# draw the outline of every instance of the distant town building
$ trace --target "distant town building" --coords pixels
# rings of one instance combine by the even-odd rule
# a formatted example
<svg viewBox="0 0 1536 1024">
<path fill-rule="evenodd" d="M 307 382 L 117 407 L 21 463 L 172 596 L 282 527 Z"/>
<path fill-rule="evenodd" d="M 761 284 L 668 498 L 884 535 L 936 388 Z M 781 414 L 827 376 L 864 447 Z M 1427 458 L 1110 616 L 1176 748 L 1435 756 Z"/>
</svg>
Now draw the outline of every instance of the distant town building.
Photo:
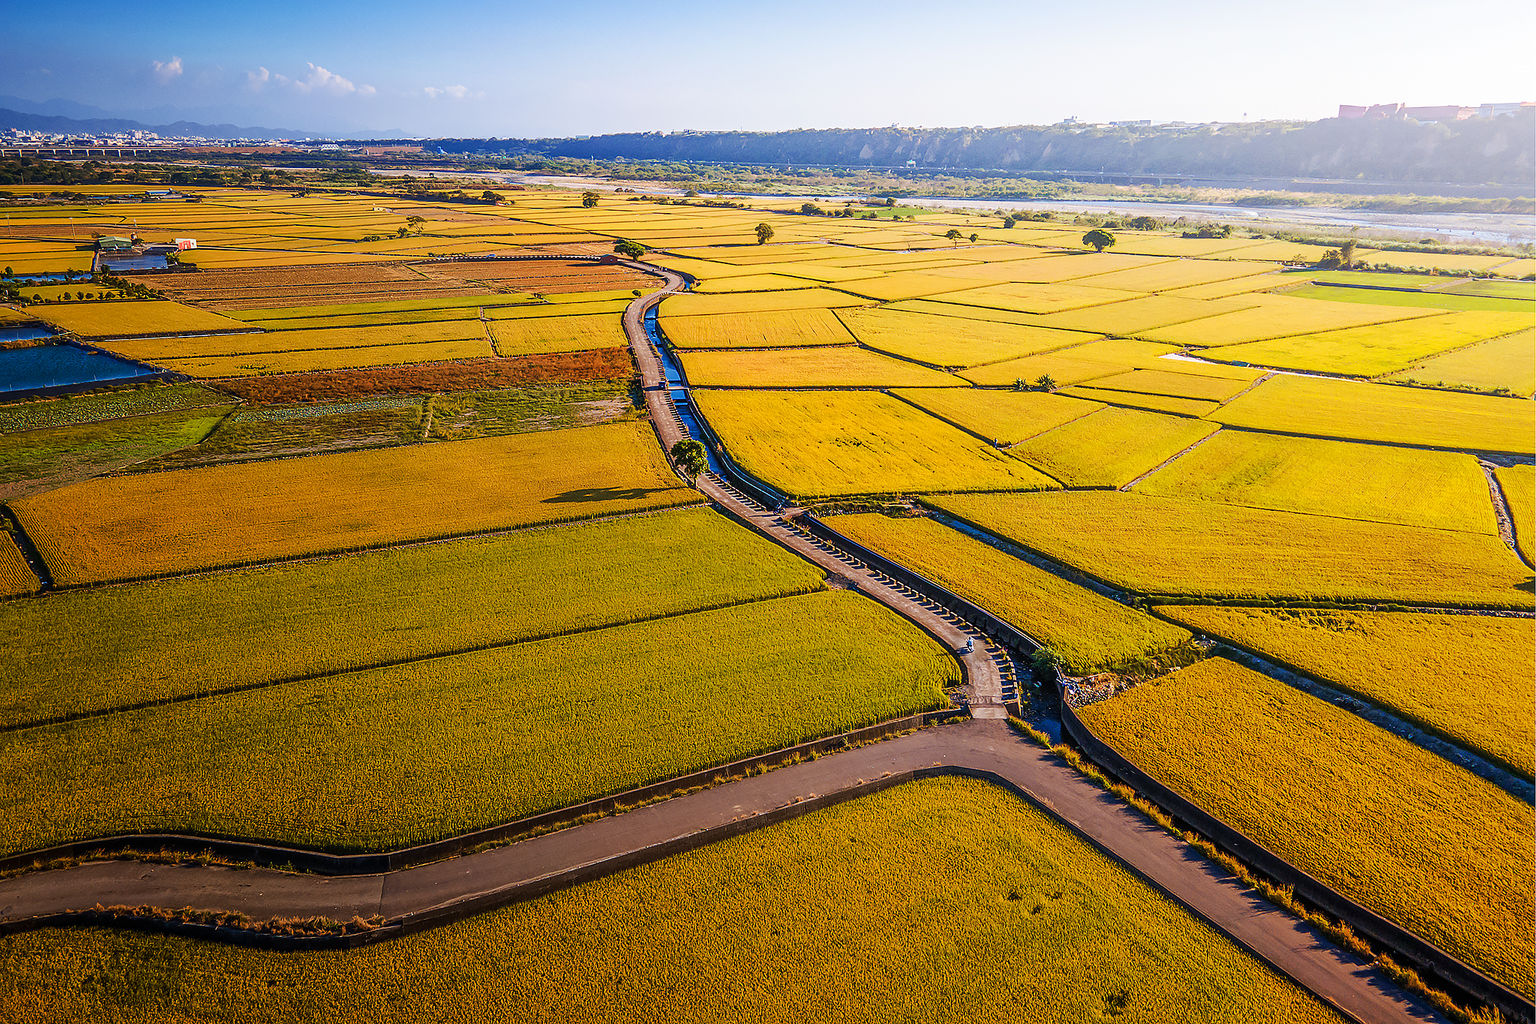
<svg viewBox="0 0 1536 1024">
<path fill-rule="evenodd" d="M 1422 123 L 1442 122 L 1480 118 L 1484 119 L 1513 114 L 1536 105 L 1532 102 L 1486 103 L 1476 107 L 1452 105 L 1410 106 L 1400 103 L 1377 104 L 1368 106 L 1340 104 L 1337 117 L 1346 120 L 1364 120 L 1393 119 L 1410 120 Z"/>
</svg>

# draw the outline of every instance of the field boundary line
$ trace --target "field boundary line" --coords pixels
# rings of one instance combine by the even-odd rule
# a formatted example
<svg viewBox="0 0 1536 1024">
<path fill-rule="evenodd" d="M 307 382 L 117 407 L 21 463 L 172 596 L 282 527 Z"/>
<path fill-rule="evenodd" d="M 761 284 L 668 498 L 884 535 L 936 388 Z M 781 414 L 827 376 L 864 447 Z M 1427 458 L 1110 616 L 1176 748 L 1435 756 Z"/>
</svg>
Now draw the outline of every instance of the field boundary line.
<svg viewBox="0 0 1536 1024">
<path fill-rule="evenodd" d="M 169 706 L 281 686 L 339 678 L 360 673 L 433 662 L 455 657 L 508 649 L 631 626 L 662 622 L 677 618 L 803 597 L 830 589 L 823 580 L 818 588 L 704 605 L 693 608 L 601 623 L 592 626 L 550 631 L 498 642 L 492 642 L 417 656 L 409 656 L 354 666 L 223 687 L 42 719 L 10 724 L 0 722 L 0 735 L 101 718 L 157 707 Z"/>
<path fill-rule="evenodd" d="M 1169 457 L 1131 481 L 1115 489 L 1121 492 L 1128 492 L 1136 485 L 1188 454 L 1219 434 L 1223 427 L 1217 423 L 1217 429 L 1201 438 L 1197 441 Z"/>
<path fill-rule="evenodd" d="M 1536 569 L 1536 565 L 1527 556 L 1517 543 L 1516 528 L 1509 506 L 1508 497 L 1497 477 L 1494 466 L 1482 459 L 1478 459 L 1479 468 L 1483 473 L 1488 486 L 1497 524 L 1498 532 L 1505 545 L 1529 568 Z"/>
</svg>

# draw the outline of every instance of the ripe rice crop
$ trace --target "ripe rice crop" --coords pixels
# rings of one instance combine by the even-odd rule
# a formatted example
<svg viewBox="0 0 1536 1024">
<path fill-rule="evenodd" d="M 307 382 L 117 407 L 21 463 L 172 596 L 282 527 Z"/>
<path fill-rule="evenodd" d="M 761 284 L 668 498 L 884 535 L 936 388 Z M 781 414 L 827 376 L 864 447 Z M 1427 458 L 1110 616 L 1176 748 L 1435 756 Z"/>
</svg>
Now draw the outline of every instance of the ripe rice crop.
<svg viewBox="0 0 1536 1024">
<path fill-rule="evenodd" d="M 1431 310 L 1416 310 L 1402 307 L 1323 303 L 1285 295 L 1251 294 L 1240 298 L 1249 308 L 1139 332 L 1144 339 L 1181 346 L 1224 346 L 1289 336 L 1412 319 L 1433 314 Z"/>
<path fill-rule="evenodd" d="M 1213 317 L 1227 312 L 1247 309 L 1254 301 L 1252 295 L 1218 299 L 1196 299 L 1170 294 L 1156 294 L 1083 309 L 1057 313 L 1039 319 L 1040 326 L 1087 331 L 1116 336 L 1140 335 L 1155 328 Z"/>
<path fill-rule="evenodd" d="M 1339 1017 L 1033 805 L 978 780 L 935 779 L 915 782 L 436 929 L 353 950 L 277 952 L 108 928 L 43 929 L 0 937 L 0 1014 L 19 1024 L 68 1019 L 120 1022 L 173 1018 L 191 1006 L 229 1008 L 251 1024 L 323 1019 L 345 1024 L 391 1019 L 404 991 L 420 1006 L 452 1006 L 484 1019 L 511 1007 L 528 1024 L 586 1024 L 623 1018 L 708 1024 L 750 1020 L 846 1021 L 852 1024 L 959 1017 L 982 1024 L 1076 1024 L 1113 1015 L 1118 1022 L 1325 1024 Z"/>
<path fill-rule="evenodd" d="M 251 401 L 271 404 L 295 402 L 330 401 L 367 395 L 471 391 L 530 383 L 625 379 L 633 374 L 633 364 L 628 349 L 618 348 L 575 353 L 564 353 L 503 359 L 485 358 L 451 362 L 221 380 L 219 388 Z"/>
<path fill-rule="evenodd" d="M 1183 398 L 1121 390 L 1113 390 L 1081 385 L 1075 385 L 1058 389 L 1055 393 L 1063 396 L 1112 405 L 1197 418 L 1205 416 L 1219 407 L 1219 403 L 1206 400 Z"/>
<path fill-rule="evenodd" d="M 1533 990 L 1531 888 L 1533 808 L 1488 782 L 1337 707 L 1218 657 L 1078 711 L 1093 731 L 1143 770 L 1296 866 L 1528 996 Z"/>
<path fill-rule="evenodd" d="M 1192 629 L 1226 639 L 1375 703 L 1531 778 L 1536 740 L 1536 692 L 1529 667 L 1536 659 L 1536 634 L 1530 620 L 1504 617 L 1363 611 L 1283 610 L 1205 606 L 1162 606 L 1159 612 Z"/>
<path fill-rule="evenodd" d="M 1152 265 L 1160 261 L 1156 259 L 1125 253 L 1098 253 L 1080 252 L 1020 260 L 1012 260 L 975 267 L 957 268 L 946 276 L 980 283 L 986 281 L 1043 284 L 1086 278 L 1116 271 Z"/>
<path fill-rule="evenodd" d="M 1494 535 L 1497 528 L 1485 478 L 1474 457 L 1463 454 L 1225 430 L 1135 486 L 1138 493 L 1226 502 L 1233 504 L 1413 526 Z"/>
<path fill-rule="evenodd" d="M 1411 368 L 1389 375 L 1388 380 L 1417 383 L 1425 385 L 1491 391 L 1502 391 L 1526 399 L 1536 393 L 1536 361 L 1531 358 L 1536 346 L 1536 329 L 1523 331 L 1432 357 Z"/>
<path fill-rule="evenodd" d="M 125 469 L 138 462 L 201 442 L 234 406 L 176 410 L 109 420 L 42 428 L 0 436 L 0 499 L 12 499 L 104 473 Z"/>
<path fill-rule="evenodd" d="M 1344 288 L 1313 284 L 1308 284 L 1286 292 L 1291 296 L 1325 301 L 1367 303 L 1447 311 L 1465 311 L 1525 313 L 1528 321 L 1536 311 L 1529 299 L 1522 296 L 1517 298 L 1459 293 L 1450 289 L 1427 291 L 1408 291 L 1379 288 Z"/>
<path fill-rule="evenodd" d="M 1012 445 L 1093 412 L 1103 406 L 1048 393 L 1028 391 L 1022 392 L 959 388 L 929 389 L 893 390 L 896 395 L 936 416 L 1001 445 Z"/>
<path fill-rule="evenodd" d="M 1531 429 L 1531 409 L 1529 401 L 1292 375 L 1276 375 L 1210 415 L 1224 424 L 1252 429 L 1356 440 L 1411 444 L 1434 447 L 1526 454 L 1536 451 Z"/>
<path fill-rule="evenodd" d="M 884 494 L 946 490 L 1010 490 L 1052 488 L 1053 482 L 1024 463 L 899 400 L 880 393 L 712 391 L 694 392 L 698 407 L 723 440 L 731 456 L 749 472 L 795 496 L 804 498 L 846 494 Z"/>
<path fill-rule="evenodd" d="M 40 583 L 23 556 L 9 532 L 0 530 L 0 598 L 30 593 L 39 589 Z M 1 610 L 12 605 L 0 605 Z"/>
<path fill-rule="evenodd" d="M 1093 380 L 1091 386 L 1097 389 L 1115 390 L 1219 402 L 1226 401 L 1243 391 L 1263 374 L 1260 370 L 1246 371 L 1248 379 L 1204 375 L 1192 364 L 1163 360 L 1169 368 L 1134 370 Z"/>
<path fill-rule="evenodd" d="M 1133 409 L 1105 408 L 1022 442 L 1011 449 L 1014 454 L 1071 487 L 1120 487 L 1219 429 L 1216 424 Z"/>
<path fill-rule="evenodd" d="M 376 346 L 233 355 L 158 359 L 157 364 L 187 375 L 209 378 L 227 378 L 274 373 L 299 373 L 493 357 L 490 342 L 483 336 L 473 338 L 415 344 L 391 344 Z"/>
<path fill-rule="evenodd" d="M 1496 476 L 1498 484 L 1506 499 L 1517 544 L 1522 555 L 1528 563 L 1536 564 L 1536 503 L 1536 470 L 1526 464 L 1496 469 Z"/>
<path fill-rule="evenodd" d="M 1010 386 L 1020 379 L 1031 384 L 1044 374 L 1050 376 L 1058 386 L 1078 383 L 1095 378 L 1124 372 L 1134 368 L 1158 365 L 1155 361 L 1162 355 L 1174 351 L 1173 347 L 1120 339 L 1104 339 L 1036 355 L 974 367 L 963 371 L 959 375 L 980 386 Z"/>
<path fill-rule="evenodd" d="M 1078 491 L 1062 493 L 1011 495 L 944 495 L 925 500 L 934 506 L 1030 549 L 1125 588 L 1145 593 L 1250 600 L 1256 599 L 1432 602 L 1498 608 L 1530 608 L 1529 571 L 1496 537 L 1407 527 L 1118 492 Z"/>
<path fill-rule="evenodd" d="M 451 321 L 435 323 L 260 332 L 192 337 L 114 340 L 103 345 L 106 349 L 131 359 L 159 363 L 167 360 L 238 355 L 255 355 L 482 339 L 485 334 L 477 321 Z"/>
<path fill-rule="evenodd" d="M 806 279 L 787 276 L 776 273 L 756 273 L 735 277 L 728 277 L 702 282 L 696 285 L 693 290 L 700 293 L 744 292 L 751 291 L 774 291 L 805 287 L 807 283 Z"/>
<path fill-rule="evenodd" d="M 118 337 L 135 335 L 246 330 L 246 325 L 237 320 L 170 301 L 119 301 L 64 305 L 39 306 L 28 311 L 57 328 L 87 337 Z"/>
<path fill-rule="evenodd" d="M 667 317 L 661 318 L 661 328 L 668 341 L 680 348 L 709 348 L 713 349 L 829 345 L 848 345 L 855 340 L 832 311 L 824 309 L 806 309 L 732 314 Z"/>
<path fill-rule="evenodd" d="M 486 306 L 483 311 L 485 318 L 492 321 L 602 314 L 620 315 L 634 299 L 628 295 L 598 299 L 586 299 L 586 293 L 573 293 L 569 295 L 551 295 L 541 302 L 523 302 L 494 306 Z"/>
<path fill-rule="evenodd" d="M 893 301 L 947 293 L 971 295 L 970 291 L 962 292 L 958 290 L 973 286 L 973 282 L 963 280 L 952 273 L 914 270 L 886 273 L 878 276 L 839 282 L 838 288 L 853 294 L 883 301 Z M 960 301 L 957 297 L 949 301 Z"/>
<path fill-rule="evenodd" d="M 1126 289 L 1137 292 L 1159 292 L 1221 282 L 1269 272 L 1273 269 L 1269 264 L 1237 260 L 1207 260 L 1186 258 L 1170 260 L 1143 267 L 1113 272 L 1079 280 L 1078 283 L 1095 287 Z"/>
<path fill-rule="evenodd" d="M 594 631 L 0 734 L 0 765 L 6 777 L 37 781 L 0 792 L 7 831 L 0 845 L 9 853 L 103 833 L 165 829 L 241 836 L 336 850 L 360 850 L 426 842 L 826 735 L 945 705 L 944 688 L 958 682 L 957 662 L 938 642 L 878 603 L 848 591 L 826 591 Z"/>
<path fill-rule="evenodd" d="M 1461 312 L 1420 318 L 1410 322 L 1370 326 L 1221 347 L 1205 352 L 1206 358 L 1227 361 L 1357 376 L 1374 376 L 1402 369 L 1436 353 L 1528 328 L 1533 316 L 1519 313 Z"/>
<path fill-rule="evenodd" d="M 694 293 L 669 296 L 661 303 L 661 315 L 665 324 L 666 318 L 710 314 L 737 314 L 781 310 L 828 309 L 869 304 L 868 300 L 845 293 L 822 288 L 807 288 L 788 291 L 710 295 Z"/>
<path fill-rule="evenodd" d="M 941 301 L 957 305 L 986 307 L 1034 315 L 1046 314 L 1095 306 L 1138 297 L 1141 293 L 1118 289 L 1086 287 L 1077 283 L 1029 284 L 1010 283 L 955 291 L 955 279 L 949 279 L 950 287 L 941 294 L 938 289 L 920 294 L 936 295 Z M 865 295 L 882 289 L 877 288 L 859 292 Z M 918 297 L 898 295 L 880 297 L 899 298 Z"/>
<path fill-rule="evenodd" d="M 879 351 L 939 367 L 960 367 L 1017 358 L 1039 352 L 1076 345 L 1093 339 L 1078 333 L 904 311 L 888 307 L 843 309 L 836 314 L 862 344 Z"/>
<path fill-rule="evenodd" d="M 0 603 L 0 636 L 13 657 L 0 666 L 0 723 L 9 726 L 221 689 L 369 667 L 819 589 L 823 576 L 816 568 L 706 508 L 691 508 L 541 530 L 376 551 L 347 556 L 112 587 L 58 592 L 43 600 Z"/>
<path fill-rule="evenodd" d="M 621 325 L 621 313 L 527 318 L 493 321 L 488 325 L 496 351 L 503 356 L 509 356 L 623 347 L 627 341 Z"/>
<path fill-rule="evenodd" d="M 957 378 L 939 371 L 851 345 L 842 347 L 822 346 L 785 349 L 696 350 L 680 352 L 678 358 L 690 384 L 696 387 L 759 388 L 876 387 L 947 387 L 961 383 Z"/>
<path fill-rule="evenodd" d="M 576 429 L 93 480 L 18 501 L 12 506 L 60 584 L 149 576 L 526 525 L 577 520 L 606 514 L 696 502 L 696 493 L 680 484 L 662 457 L 648 423 L 625 422 Z"/>
<path fill-rule="evenodd" d="M 1050 647 L 1066 671 L 1079 674 L 1124 664 L 1167 650 L 1189 637 L 1188 632 L 1102 596 L 928 518 L 891 518 L 877 513 L 833 516 L 827 522 L 836 530 L 979 605 Z"/>
</svg>

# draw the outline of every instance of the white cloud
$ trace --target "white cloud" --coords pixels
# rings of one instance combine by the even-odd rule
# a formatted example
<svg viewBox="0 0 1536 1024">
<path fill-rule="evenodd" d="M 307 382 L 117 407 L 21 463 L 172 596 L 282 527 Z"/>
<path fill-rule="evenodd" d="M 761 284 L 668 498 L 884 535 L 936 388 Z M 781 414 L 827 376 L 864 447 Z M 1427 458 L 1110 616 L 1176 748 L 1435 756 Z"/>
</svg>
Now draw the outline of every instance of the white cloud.
<svg viewBox="0 0 1536 1024">
<path fill-rule="evenodd" d="M 153 75 L 162 84 L 168 83 L 181 76 L 183 72 L 183 65 L 180 56 L 173 56 L 170 60 L 164 62 L 156 60 L 151 61 Z"/>
<path fill-rule="evenodd" d="M 369 96 L 376 94 L 376 89 L 370 85 L 358 85 L 345 77 L 314 63 L 307 63 L 309 72 L 304 78 L 293 80 L 293 86 L 302 92 L 323 91 L 338 95 L 354 94 Z"/>
<path fill-rule="evenodd" d="M 253 90 L 261 90 L 267 83 L 273 79 L 273 74 L 264 66 L 260 66 L 255 70 L 246 72 L 247 86 Z M 284 80 L 282 76 L 278 75 L 278 80 Z"/>
<path fill-rule="evenodd" d="M 447 97 L 455 100 L 478 99 L 485 97 L 483 92 L 471 92 L 468 87 L 461 84 L 440 87 L 434 86 L 426 86 L 423 90 L 426 96 L 432 99 Z"/>
</svg>

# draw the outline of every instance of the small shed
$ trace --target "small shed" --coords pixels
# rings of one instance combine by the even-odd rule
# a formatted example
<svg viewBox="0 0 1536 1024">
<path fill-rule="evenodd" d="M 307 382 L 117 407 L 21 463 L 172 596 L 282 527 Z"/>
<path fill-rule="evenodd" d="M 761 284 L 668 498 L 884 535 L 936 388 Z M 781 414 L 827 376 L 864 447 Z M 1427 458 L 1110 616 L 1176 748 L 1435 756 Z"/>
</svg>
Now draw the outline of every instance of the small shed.
<svg viewBox="0 0 1536 1024">
<path fill-rule="evenodd" d="M 118 236 L 105 236 L 98 239 L 97 248 L 102 251 L 115 250 L 126 250 L 132 248 L 132 243 L 130 239 Z"/>
</svg>

